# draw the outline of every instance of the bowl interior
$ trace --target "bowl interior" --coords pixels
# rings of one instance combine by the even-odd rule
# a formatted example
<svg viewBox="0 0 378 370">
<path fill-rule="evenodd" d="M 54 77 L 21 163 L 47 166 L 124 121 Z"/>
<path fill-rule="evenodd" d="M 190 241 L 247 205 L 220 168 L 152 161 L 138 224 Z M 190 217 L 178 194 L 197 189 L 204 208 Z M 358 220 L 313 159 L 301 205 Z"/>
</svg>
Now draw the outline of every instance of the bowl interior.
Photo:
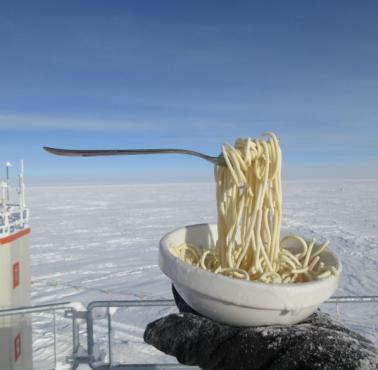
<svg viewBox="0 0 378 370">
<path fill-rule="evenodd" d="M 217 241 L 217 224 L 199 224 L 185 227 L 174 231 L 168 234 L 168 248 L 173 247 L 185 243 L 193 244 L 194 245 L 202 250 L 207 249 L 214 249 Z M 320 256 L 320 262 L 324 262 L 328 266 L 333 266 L 339 271 L 341 267 L 339 260 L 336 255 L 327 248 Z M 295 239 L 288 239 L 285 243 L 285 248 L 294 253 L 300 253 L 303 249 L 301 243 Z M 321 243 L 315 243 L 313 250 L 314 252 L 321 247 Z M 289 234 L 286 230 L 281 230 L 281 238 Z"/>
</svg>

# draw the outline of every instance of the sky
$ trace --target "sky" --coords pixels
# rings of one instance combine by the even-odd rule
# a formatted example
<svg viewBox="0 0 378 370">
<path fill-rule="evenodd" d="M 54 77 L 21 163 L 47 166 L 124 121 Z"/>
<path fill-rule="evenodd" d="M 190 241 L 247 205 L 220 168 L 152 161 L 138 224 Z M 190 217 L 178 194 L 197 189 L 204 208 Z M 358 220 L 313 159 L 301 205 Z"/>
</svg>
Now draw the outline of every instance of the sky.
<svg viewBox="0 0 378 370">
<path fill-rule="evenodd" d="M 233 143 L 237 137 L 257 137 L 266 130 L 278 134 L 283 152 L 283 179 L 378 179 L 378 2 L 374 1 L 220 1 L 93 1 L 0 1 L 0 162 L 12 161 L 16 169 L 19 160 L 24 158 L 27 183 L 31 185 L 211 181 L 213 172 L 212 165 L 197 158 L 180 156 L 81 158 L 56 157 L 44 152 L 42 146 L 84 149 L 157 148 L 182 148 L 195 150 L 218 156 L 222 142 Z"/>
</svg>

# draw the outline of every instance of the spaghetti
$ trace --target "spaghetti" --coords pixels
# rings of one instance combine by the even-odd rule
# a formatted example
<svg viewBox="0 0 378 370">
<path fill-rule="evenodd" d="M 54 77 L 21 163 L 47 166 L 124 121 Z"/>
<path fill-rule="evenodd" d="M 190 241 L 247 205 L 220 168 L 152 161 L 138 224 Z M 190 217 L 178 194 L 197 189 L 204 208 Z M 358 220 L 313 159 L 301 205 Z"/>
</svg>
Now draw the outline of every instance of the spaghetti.
<svg viewBox="0 0 378 370">
<path fill-rule="evenodd" d="M 325 266 L 320 260 L 320 254 L 327 248 L 328 242 L 315 249 L 315 240 L 308 242 L 299 236 L 293 235 L 286 236 L 280 240 L 282 209 L 281 170 L 281 152 L 277 138 L 274 134 L 267 132 L 259 139 L 237 139 L 234 147 L 224 143 L 222 150 L 225 165 L 215 166 L 216 195 L 218 216 L 218 239 L 214 249 L 202 250 L 196 246 L 186 243 L 171 249 L 172 253 L 184 261 L 208 271 L 239 279 L 254 280 L 270 283 L 291 283 L 304 282 L 324 278 L 336 273 L 336 268 Z M 284 247 L 288 239 L 296 239 L 300 244 L 303 251 L 295 254 Z"/>
</svg>

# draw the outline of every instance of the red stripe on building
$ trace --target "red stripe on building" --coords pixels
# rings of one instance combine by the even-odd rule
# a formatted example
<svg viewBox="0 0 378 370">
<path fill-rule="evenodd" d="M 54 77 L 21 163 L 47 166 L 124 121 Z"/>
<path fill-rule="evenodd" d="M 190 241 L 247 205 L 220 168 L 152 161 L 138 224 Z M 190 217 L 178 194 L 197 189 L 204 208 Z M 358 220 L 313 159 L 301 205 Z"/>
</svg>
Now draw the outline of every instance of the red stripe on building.
<svg viewBox="0 0 378 370">
<path fill-rule="evenodd" d="M 29 228 L 25 228 L 11 235 L 1 238 L 0 239 L 0 244 L 6 244 L 11 242 L 29 233 L 30 233 L 31 229 Z"/>
</svg>

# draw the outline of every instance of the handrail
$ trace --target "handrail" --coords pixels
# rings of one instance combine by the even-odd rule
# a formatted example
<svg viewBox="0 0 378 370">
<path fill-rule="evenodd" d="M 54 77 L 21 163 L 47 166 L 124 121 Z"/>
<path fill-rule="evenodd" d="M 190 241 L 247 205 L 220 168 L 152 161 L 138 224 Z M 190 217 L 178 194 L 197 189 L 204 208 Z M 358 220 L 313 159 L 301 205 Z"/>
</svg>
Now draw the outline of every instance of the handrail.
<svg viewBox="0 0 378 370">
<path fill-rule="evenodd" d="M 74 309 L 74 307 L 72 307 L 73 302 L 59 302 L 61 303 L 46 304 L 42 305 L 28 306 L 23 306 L 11 308 L 0 308 L 0 317 L 6 316 L 10 316 L 23 314 L 27 314 L 41 312 L 45 312 L 52 311 L 60 309 Z"/>
<path fill-rule="evenodd" d="M 97 307 L 125 307 L 156 306 L 170 306 L 175 305 L 175 301 L 172 299 L 149 299 L 147 300 L 116 300 L 92 301 L 87 305 L 87 309 L 90 310 Z M 339 303 L 369 303 L 378 302 L 378 295 L 373 295 L 371 296 L 339 296 L 331 297 L 322 304 Z"/>
<path fill-rule="evenodd" d="M 115 306 L 120 307 L 137 307 L 144 306 L 148 307 L 155 306 L 171 306 L 175 304 L 175 301 L 172 299 L 149 299 L 147 300 L 114 300 L 94 301 L 90 302 L 87 306 L 87 310 L 91 310 L 97 307 L 113 307 Z"/>
<path fill-rule="evenodd" d="M 0 225 L 0 234 L 9 234 L 12 227 L 15 229 L 13 230 L 20 230 L 28 227 L 28 219 L 26 219 L 22 218 L 14 222 L 8 222 L 3 225 Z"/>
<path fill-rule="evenodd" d="M 13 204 L 7 203 L 4 207 L 4 204 L 0 210 L 0 215 L 2 218 L 2 223 L 0 226 L 0 235 L 8 235 L 15 230 L 19 230 L 28 227 L 29 223 L 29 209 L 19 204 Z M 16 215 L 16 213 L 19 217 L 12 221 L 12 215 Z M 26 211 L 26 214 L 23 213 Z"/>
<path fill-rule="evenodd" d="M 171 306 L 175 305 L 175 301 L 172 299 L 149 299 L 147 300 L 115 300 L 93 301 L 87 305 L 87 309 L 91 310 L 97 307 L 138 307 L 143 306 L 147 307 L 158 306 Z M 71 308 L 74 309 L 73 302 L 68 301 L 64 302 L 60 302 L 49 304 L 16 307 L 8 308 L 0 308 L 0 317 L 38 312 L 49 311 L 60 309 L 67 309 Z M 324 302 L 325 304 L 334 303 L 371 303 L 378 302 L 378 295 L 365 295 L 363 296 L 335 296 L 330 298 Z"/>
<path fill-rule="evenodd" d="M 378 302 L 378 295 L 375 295 L 371 296 L 338 296 L 332 297 L 325 301 L 324 303 L 369 303 Z"/>
</svg>

